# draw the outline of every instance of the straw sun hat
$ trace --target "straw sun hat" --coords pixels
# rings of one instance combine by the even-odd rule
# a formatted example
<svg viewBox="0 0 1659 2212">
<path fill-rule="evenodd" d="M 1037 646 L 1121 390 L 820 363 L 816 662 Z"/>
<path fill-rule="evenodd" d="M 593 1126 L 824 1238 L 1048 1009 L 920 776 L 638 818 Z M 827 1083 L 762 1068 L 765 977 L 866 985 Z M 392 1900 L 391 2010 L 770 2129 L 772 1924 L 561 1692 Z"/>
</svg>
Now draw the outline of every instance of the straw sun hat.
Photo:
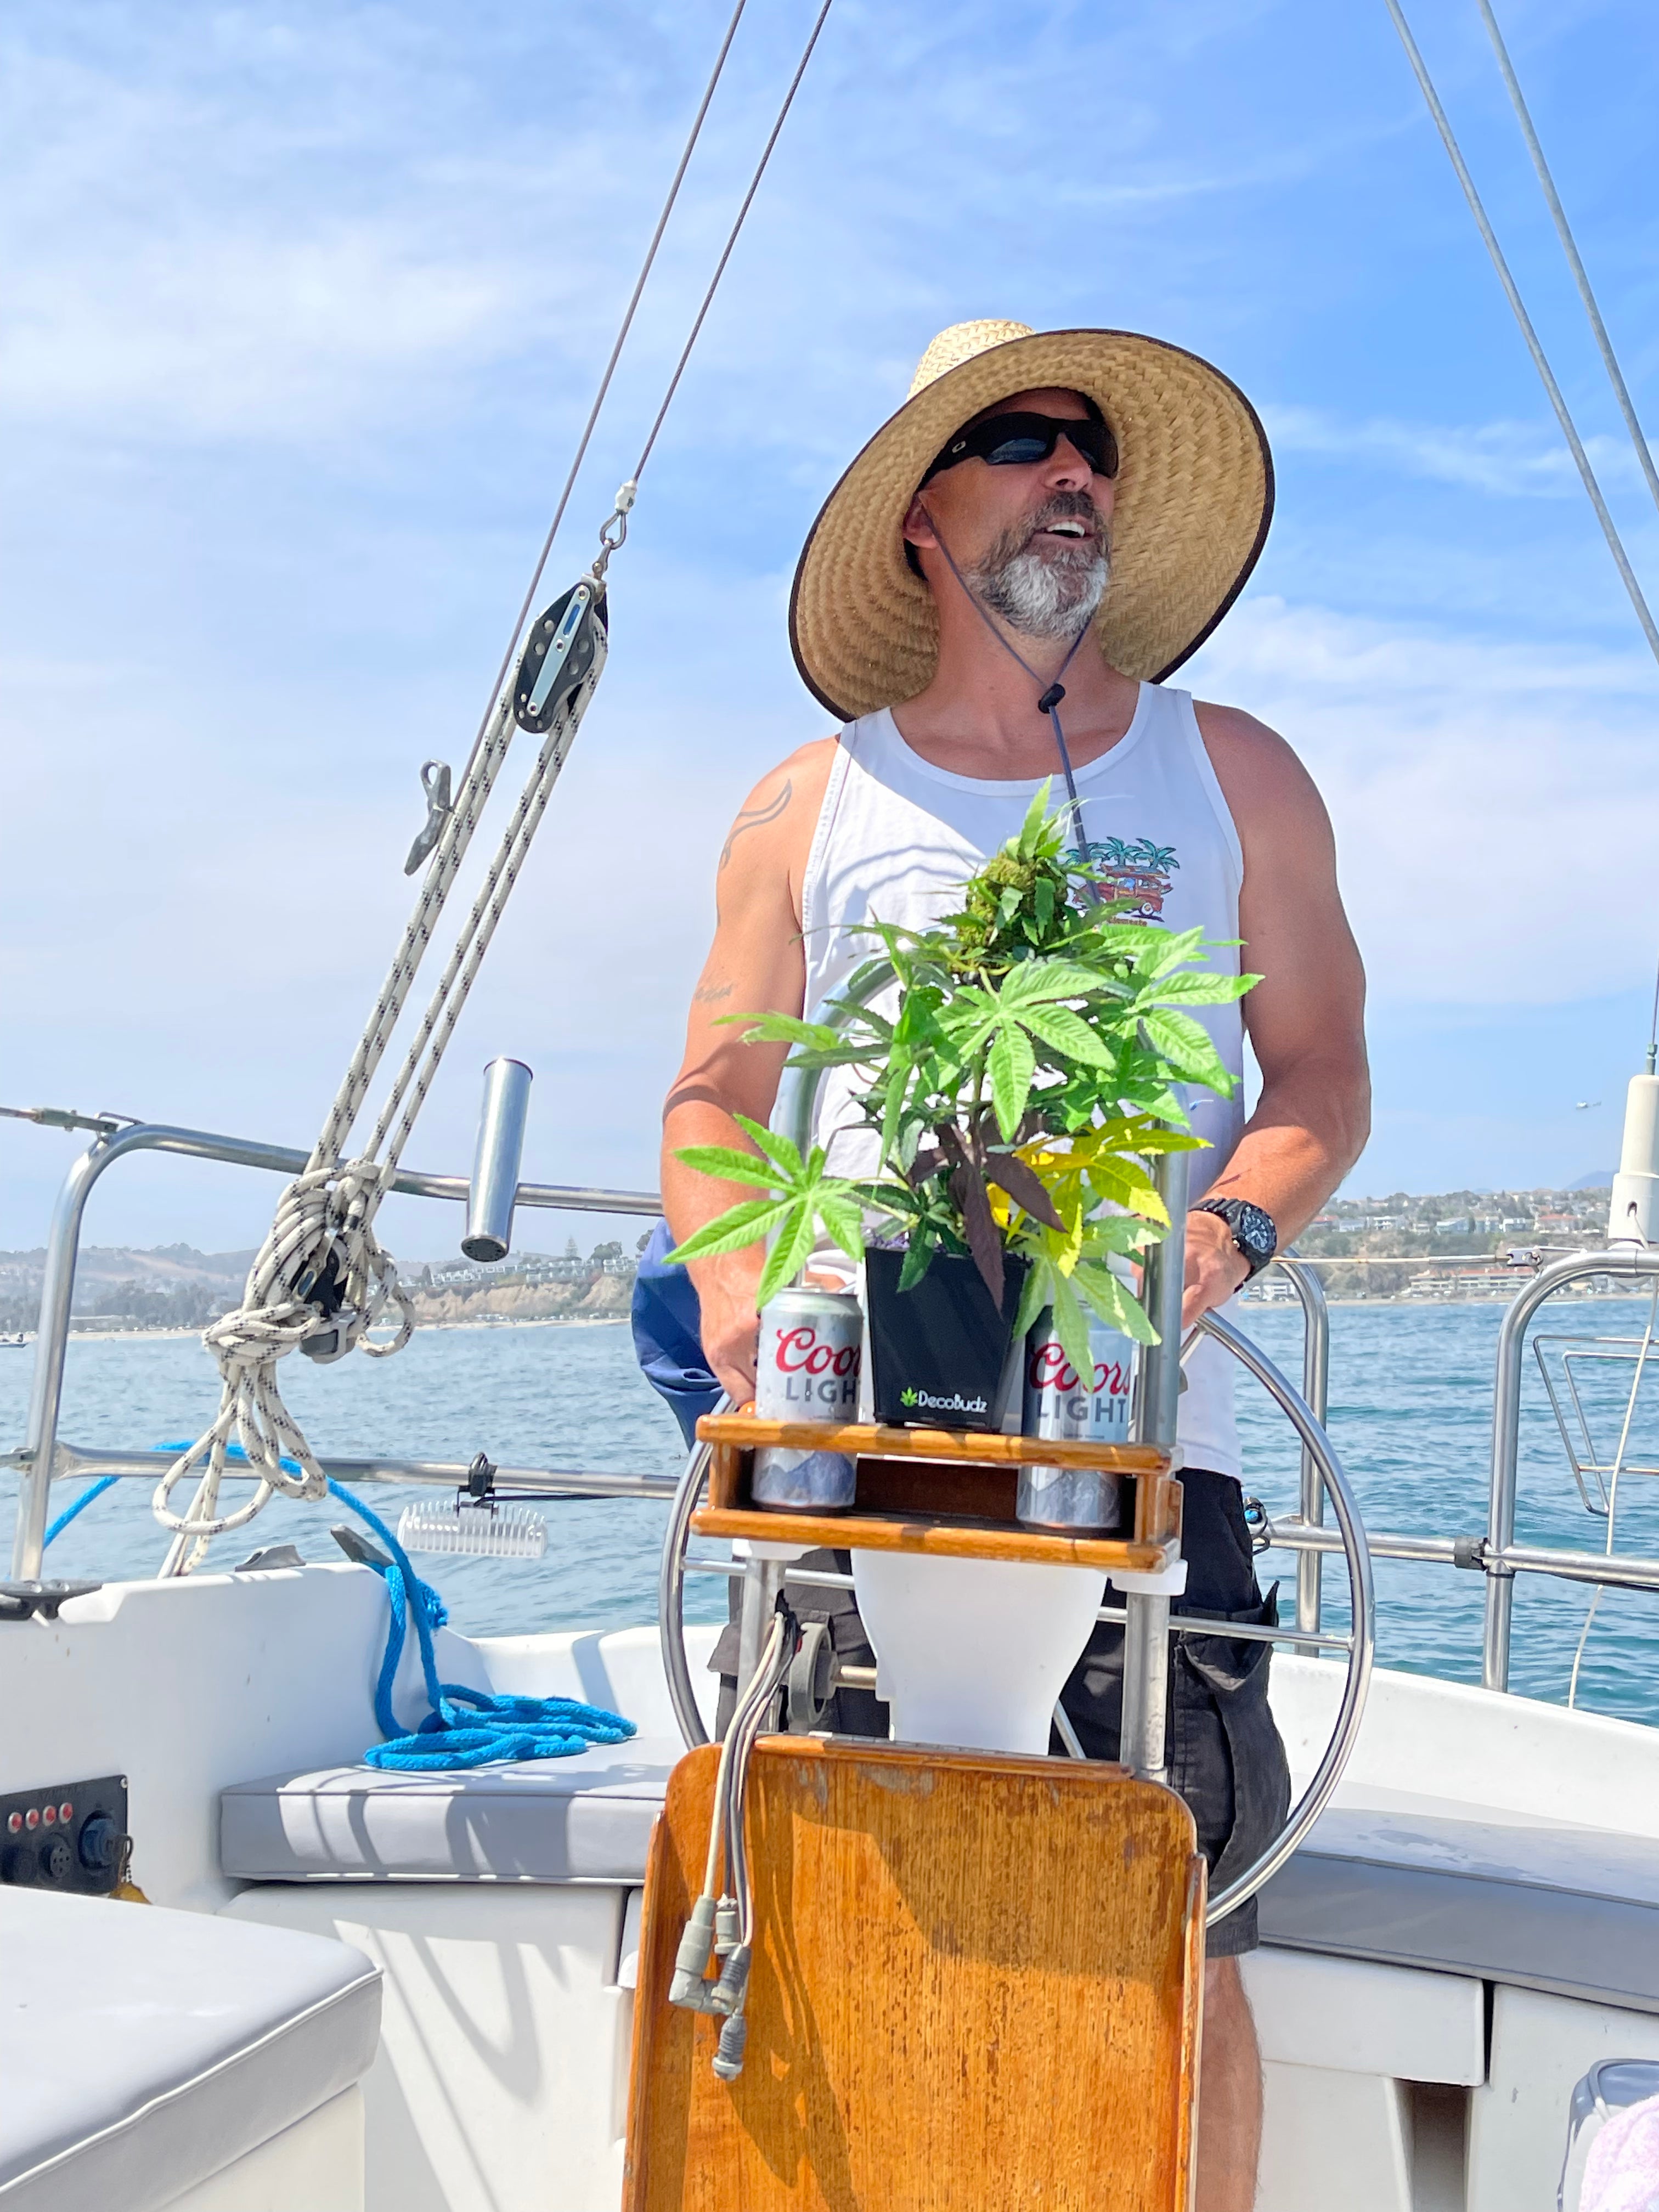
<svg viewBox="0 0 1659 2212">
<path fill-rule="evenodd" d="M 1030 389 L 1074 389 L 1096 401 L 1115 434 L 1121 457 L 1111 531 L 1112 578 L 1094 626 L 1106 659 L 1129 676 L 1159 681 L 1176 669 L 1212 631 L 1242 589 L 1263 546 L 1273 505 L 1273 474 L 1265 432 L 1251 404 L 1225 376 L 1189 352 L 1142 335 L 1101 329 L 1036 333 L 1016 321 L 977 321 L 954 325 L 933 339 L 917 369 L 907 403 L 878 430 L 836 485 L 809 534 L 794 578 L 789 624 L 797 665 L 811 691 L 840 719 L 851 719 L 915 696 L 933 676 L 938 631 L 931 590 L 905 563 L 901 525 L 922 476 L 953 431 L 988 407 Z"/>
</svg>

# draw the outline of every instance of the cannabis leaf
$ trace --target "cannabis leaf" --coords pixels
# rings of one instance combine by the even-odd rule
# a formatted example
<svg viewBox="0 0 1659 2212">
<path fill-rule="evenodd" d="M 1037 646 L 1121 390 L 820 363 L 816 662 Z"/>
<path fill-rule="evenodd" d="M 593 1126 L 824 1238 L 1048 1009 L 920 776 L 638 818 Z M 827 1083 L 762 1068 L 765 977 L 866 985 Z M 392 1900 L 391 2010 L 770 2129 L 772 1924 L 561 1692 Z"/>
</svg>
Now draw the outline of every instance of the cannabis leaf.
<svg viewBox="0 0 1659 2212">
<path fill-rule="evenodd" d="M 739 1114 L 734 1117 L 763 1157 L 722 1146 L 686 1146 L 675 1153 L 681 1162 L 714 1178 L 764 1186 L 777 1194 L 771 1199 L 741 1202 L 702 1227 L 665 1256 L 679 1264 L 745 1249 L 769 1232 L 775 1237 L 756 1292 L 757 1309 L 763 1309 L 774 1293 L 800 1270 L 814 1247 L 820 1224 L 855 1263 L 862 1259 L 862 1214 L 860 1184 L 825 1175 L 825 1148 L 814 1146 L 805 1160 L 793 1141 Z"/>
</svg>

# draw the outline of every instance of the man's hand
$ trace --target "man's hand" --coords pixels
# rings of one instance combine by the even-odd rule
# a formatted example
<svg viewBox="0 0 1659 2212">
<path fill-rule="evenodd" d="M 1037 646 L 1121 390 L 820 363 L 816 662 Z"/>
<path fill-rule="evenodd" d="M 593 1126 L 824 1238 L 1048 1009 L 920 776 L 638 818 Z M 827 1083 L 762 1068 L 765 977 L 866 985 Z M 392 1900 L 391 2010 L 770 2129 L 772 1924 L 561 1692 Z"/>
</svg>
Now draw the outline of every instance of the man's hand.
<svg viewBox="0 0 1659 2212">
<path fill-rule="evenodd" d="M 1224 1219 L 1213 1212 L 1193 1211 L 1186 1218 L 1185 1273 L 1182 1324 L 1183 1334 L 1206 1313 L 1224 1305 L 1249 1277 L 1249 1267 Z"/>
<path fill-rule="evenodd" d="M 750 1258 L 750 1255 L 728 1255 L 724 1261 L 692 1267 L 700 1303 L 702 1341 L 708 1361 L 735 1407 L 742 1407 L 755 1396 L 758 1326 L 755 1297 L 761 1262 L 740 1272 L 732 1263 Z"/>
</svg>

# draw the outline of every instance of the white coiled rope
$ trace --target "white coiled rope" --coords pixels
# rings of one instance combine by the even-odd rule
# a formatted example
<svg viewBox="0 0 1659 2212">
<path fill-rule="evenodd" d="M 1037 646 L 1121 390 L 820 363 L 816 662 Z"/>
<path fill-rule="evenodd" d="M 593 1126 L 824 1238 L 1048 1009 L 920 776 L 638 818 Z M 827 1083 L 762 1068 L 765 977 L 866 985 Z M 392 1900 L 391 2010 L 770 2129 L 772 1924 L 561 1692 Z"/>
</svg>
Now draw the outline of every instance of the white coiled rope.
<svg viewBox="0 0 1659 2212">
<path fill-rule="evenodd" d="M 413 913 L 307 1167 L 286 1188 L 247 1280 L 241 1304 L 204 1333 L 222 1377 L 220 1410 L 212 1425 L 167 1468 L 153 1498 L 155 1517 L 175 1535 L 161 1572 L 180 1575 L 199 1562 L 211 1537 L 251 1522 L 274 1494 L 313 1501 L 325 1496 L 327 1479 L 282 1398 L 276 1375 L 280 1359 L 313 1338 L 336 1337 L 329 1358 L 356 1347 L 380 1358 L 401 1350 L 413 1332 L 414 1311 L 392 1260 L 374 1238 L 374 1222 L 536 833 L 605 661 L 603 625 L 595 621 L 593 662 L 554 720 L 363 1152 L 348 1160 L 342 1150 L 358 1117 L 509 748 L 515 727 L 512 678 L 490 718 L 440 834 Z M 244 1504 L 221 1513 L 218 1501 L 228 1447 L 240 1443 L 256 1486 Z M 184 1514 L 172 1509 L 173 1492 L 194 1472 L 198 1484 Z M 394 1333 L 378 1340 L 369 1334 L 392 1310 Z M 598 574 L 583 580 L 597 599 Z"/>
</svg>

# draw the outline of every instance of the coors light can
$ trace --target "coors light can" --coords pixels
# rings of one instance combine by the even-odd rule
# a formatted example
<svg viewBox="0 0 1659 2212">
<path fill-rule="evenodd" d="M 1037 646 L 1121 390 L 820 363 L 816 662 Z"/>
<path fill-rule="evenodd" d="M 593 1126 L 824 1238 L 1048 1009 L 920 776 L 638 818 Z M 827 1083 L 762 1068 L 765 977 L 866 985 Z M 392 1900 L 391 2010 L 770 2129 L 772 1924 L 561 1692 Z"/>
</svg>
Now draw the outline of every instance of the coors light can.
<svg viewBox="0 0 1659 2212">
<path fill-rule="evenodd" d="M 1045 1310 L 1029 1334 L 1024 1348 L 1024 1435 L 1116 1445 L 1130 1441 L 1130 1421 L 1139 1348 L 1130 1339 L 1096 1321 L 1089 1329 L 1093 1374 L 1080 1378 L 1054 1329 L 1052 1310 Z M 1039 1527 L 1109 1531 L 1118 1528 L 1121 1516 L 1121 1478 L 1115 1472 L 1030 1464 L 1020 1468 L 1016 1511 L 1020 1522 Z"/>
<path fill-rule="evenodd" d="M 849 1424 L 857 1419 L 863 1323 L 859 1301 L 854 1295 L 799 1286 L 777 1292 L 761 1315 L 757 1375 L 756 1411 L 761 1419 L 829 1425 Z M 855 1462 L 852 1455 L 822 1450 L 769 1447 L 756 1451 L 751 1492 L 753 1503 L 759 1507 L 823 1512 L 846 1510 L 854 1503 Z"/>
</svg>

